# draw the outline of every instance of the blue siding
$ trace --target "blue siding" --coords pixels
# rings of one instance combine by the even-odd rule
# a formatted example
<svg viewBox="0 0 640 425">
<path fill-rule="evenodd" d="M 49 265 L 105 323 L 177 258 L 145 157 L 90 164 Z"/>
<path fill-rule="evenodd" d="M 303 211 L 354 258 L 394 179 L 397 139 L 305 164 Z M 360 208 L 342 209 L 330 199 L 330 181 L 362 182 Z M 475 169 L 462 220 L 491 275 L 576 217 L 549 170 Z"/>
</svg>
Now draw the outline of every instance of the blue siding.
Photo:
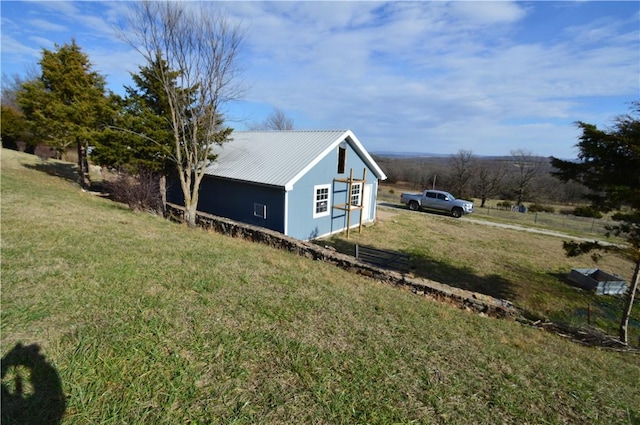
<svg viewBox="0 0 640 425">
<path fill-rule="evenodd" d="M 284 200 L 285 196 L 284 188 L 276 188 L 236 181 L 221 179 L 210 176 L 205 176 L 201 184 L 199 194 L 198 211 L 209 213 L 245 223 L 260 226 L 284 233 Z M 169 188 L 167 196 L 169 201 L 178 204 L 183 205 L 182 191 L 177 181 Z M 255 216 L 254 211 L 255 204 L 266 205 L 266 219 Z"/>
<path fill-rule="evenodd" d="M 346 165 L 344 174 L 338 174 L 338 147 L 332 151 L 298 181 L 289 193 L 288 206 L 289 210 L 287 231 L 288 235 L 304 240 L 339 232 L 346 229 L 347 219 L 347 211 L 331 208 L 328 216 L 313 218 L 314 206 L 314 185 L 331 184 L 331 206 L 348 203 L 347 183 L 334 182 L 334 178 L 349 178 L 351 168 L 354 173 L 354 179 L 361 179 L 363 171 L 367 167 L 366 184 L 372 187 L 369 209 L 369 221 L 375 217 L 375 202 L 377 191 L 377 179 L 372 171 L 349 145 L 347 149 Z M 358 225 L 360 218 L 360 211 L 351 211 L 351 225 Z"/>
<path fill-rule="evenodd" d="M 375 217 L 375 208 L 378 183 L 376 176 L 349 144 L 347 150 L 345 174 L 338 174 L 338 147 L 332 150 L 294 184 L 293 189 L 285 195 L 285 189 L 207 176 L 202 181 L 198 206 L 198 210 L 238 221 L 271 229 L 302 240 L 307 240 L 343 231 L 347 224 L 347 212 L 332 207 L 335 205 L 348 203 L 347 183 L 335 182 L 336 178 L 348 179 L 352 168 L 355 179 L 362 179 L 363 169 L 367 169 L 365 185 L 370 185 L 371 189 L 368 216 L 371 222 Z M 314 218 L 315 198 L 314 186 L 319 185 L 331 185 L 329 214 L 322 217 Z M 182 192 L 177 177 L 170 180 L 167 196 L 169 201 L 178 204 L 183 204 Z M 266 205 L 266 219 L 254 216 L 254 204 Z M 360 219 L 360 211 L 354 209 L 351 213 L 351 226 L 357 226 Z"/>
</svg>

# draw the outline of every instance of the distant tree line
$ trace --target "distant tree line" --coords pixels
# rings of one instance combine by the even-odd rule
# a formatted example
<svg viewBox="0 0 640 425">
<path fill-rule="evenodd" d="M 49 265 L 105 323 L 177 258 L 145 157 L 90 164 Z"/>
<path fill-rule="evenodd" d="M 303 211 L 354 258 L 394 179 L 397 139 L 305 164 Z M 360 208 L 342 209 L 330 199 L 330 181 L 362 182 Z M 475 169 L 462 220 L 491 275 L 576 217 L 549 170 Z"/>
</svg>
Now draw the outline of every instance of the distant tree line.
<svg viewBox="0 0 640 425">
<path fill-rule="evenodd" d="M 620 317 L 619 336 L 621 344 L 628 345 L 628 328 L 635 300 L 640 294 L 640 100 L 631 104 L 631 113 L 616 117 L 611 128 L 599 129 L 595 125 L 583 122 L 575 123 L 582 133 L 576 146 L 579 152 L 577 160 L 566 160 L 536 156 L 525 150 L 514 150 L 508 157 L 474 157 L 471 151 L 462 150 L 448 158 L 436 157 L 421 158 L 381 157 L 375 158 L 387 175 L 390 183 L 405 183 L 416 189 L 431 188 L 449 190 L 458 198 L 480 198 L 482 208 L 488 198 L 503 199 L 520 206 L 523 202 L 572 204 L 584 203 L 573 211 L 577 215 L 612 213 L 613 221 L 606 226 L 608 236 L 615 236 L 624 240 L 624 244 L 603 244 L 597 241 L 563 241 L 563 247 L 568 257 L 590 254 L 595 262 L 603 255 L 616 255 L 634 263 L 633 275 L 625 295 L 625 303 Z"/>
<path fill-rule="evenodd" d="M 552 174 L 555 170 L 550 158 L 535 155 L 526 149 L 512 150 L 509 155 L 489 157 L 475 156 L 472 151 L 462 150 L 447 157 L 424 157 L 374 156 L 376 161 L 386 173 L 388 184 L 406 184 L 414 190 L 431 189 L 445 190 L 460 198 L 472 198 L 480 200 L 479 207 L 485 207 L 486 200 L 497 199 L 507 201 L 517 206 L 525 202 L 532 203 L 547 203 L 573 205 L 585 202 L 585 196 L 588 192 L 587 187 L 575 181 L 559 182 Z"/>
</svg>

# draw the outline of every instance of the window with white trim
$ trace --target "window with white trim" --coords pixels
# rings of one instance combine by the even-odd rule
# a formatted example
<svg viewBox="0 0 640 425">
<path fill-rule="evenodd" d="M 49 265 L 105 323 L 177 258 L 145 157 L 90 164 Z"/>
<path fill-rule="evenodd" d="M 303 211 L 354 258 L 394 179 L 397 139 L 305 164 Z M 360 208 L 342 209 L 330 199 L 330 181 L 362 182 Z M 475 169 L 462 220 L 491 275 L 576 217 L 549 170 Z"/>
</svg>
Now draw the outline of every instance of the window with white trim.
<svg viewBox="0 0 640 425">
<path fill-rule="evenodd" d="M 360 206 L 361 204 L 362 190 L 362 183 L 352 183 L 351 187 L 350 204 L 350 205 L 355 206 Z"/>
<path fill-rule="evenodd" d="M 313 218 L 323 217 L 330 214 L 330 196 L 331 184 L 325 185 L 318 185 L 314 186 L 314 193 Z"/>
<path fill-rule="evenodd" d="M 266 205 L 257 203 L 254 203 L 254 216 L 259 218 L 266 219 L 266 209 L 267 211 Z"/>
</svg>

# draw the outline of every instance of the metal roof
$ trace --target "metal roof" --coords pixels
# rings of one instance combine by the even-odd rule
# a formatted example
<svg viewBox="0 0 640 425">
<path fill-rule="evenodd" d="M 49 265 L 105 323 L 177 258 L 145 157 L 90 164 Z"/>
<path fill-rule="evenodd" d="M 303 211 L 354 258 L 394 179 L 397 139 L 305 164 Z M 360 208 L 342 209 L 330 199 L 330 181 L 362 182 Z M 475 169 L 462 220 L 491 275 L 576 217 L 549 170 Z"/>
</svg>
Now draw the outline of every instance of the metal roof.
<svg viewBox="0 0 640 425">
<path fill-rule="evenodd" d="M 213 176 L 262 184 L 283 187 L 287 190 L 291 190 L 296 181 L 343 141 L 348 142 L 379 179 L 386 179 L 385 175 L 350 130 L 333 130 L 321 131 L 290 130 L 286 131 L 250 131 L 232 132 L 231 141 L 213 147 L 213 152 L 218 155 L 217 160 L 207 166 L 206 173 Z"/>
</svg>

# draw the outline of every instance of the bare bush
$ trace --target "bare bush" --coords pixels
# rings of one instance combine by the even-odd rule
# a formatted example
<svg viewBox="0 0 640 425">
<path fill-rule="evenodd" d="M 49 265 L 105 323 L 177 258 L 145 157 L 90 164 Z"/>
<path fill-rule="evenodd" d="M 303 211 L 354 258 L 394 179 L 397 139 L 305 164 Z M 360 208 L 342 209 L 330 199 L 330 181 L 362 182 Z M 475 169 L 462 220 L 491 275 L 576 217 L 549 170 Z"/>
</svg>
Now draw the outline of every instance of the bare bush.
<svg viewBox="0 0 640 425">
<path fill-rule="evenodd" d="M 156 213 L 162 213 L 162 201 L 158 175 L 145 169 L 141 169 L 135 175 L 128 172 L 122 172 L 113 180 L 106 183 L 105 188 L 111 195 L 114 200 L 127 204 L 133 211 L 146 211 Z"/>
</svg>

